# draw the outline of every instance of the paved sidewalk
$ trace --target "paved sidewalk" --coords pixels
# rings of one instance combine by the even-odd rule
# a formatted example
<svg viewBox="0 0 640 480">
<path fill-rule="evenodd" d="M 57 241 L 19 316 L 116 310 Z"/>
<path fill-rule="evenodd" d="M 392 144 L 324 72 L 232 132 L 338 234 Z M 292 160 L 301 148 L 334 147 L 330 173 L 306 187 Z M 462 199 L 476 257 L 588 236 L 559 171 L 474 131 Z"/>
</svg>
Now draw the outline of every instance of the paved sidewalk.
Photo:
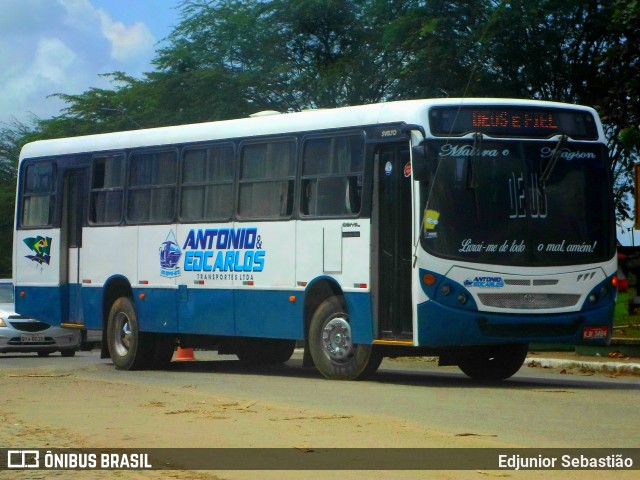
<svg viewBox="0 0 640 480">
<path fill-rule="evenodd" d="M 611 358 L 607 356 L 589 356 L 579 355 L 571 351 L 545 352 L 530 351 L 525 361 L 524 367 L 535 368 L 576 369 L 588 372 L 601 372 L 615 374 L 627 374 L 640 376 L 640 358 L 632 358 L 628 357 L 616 358 Z"/>
</svg>

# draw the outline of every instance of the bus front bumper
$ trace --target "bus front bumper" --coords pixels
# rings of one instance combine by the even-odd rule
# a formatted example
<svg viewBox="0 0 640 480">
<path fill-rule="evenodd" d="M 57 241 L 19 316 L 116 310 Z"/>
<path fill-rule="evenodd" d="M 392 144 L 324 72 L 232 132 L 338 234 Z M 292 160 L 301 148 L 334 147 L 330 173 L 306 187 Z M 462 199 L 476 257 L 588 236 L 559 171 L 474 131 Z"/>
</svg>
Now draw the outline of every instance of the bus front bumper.
<svg viewBox="0 0 640 480">
<path fill-rule="evenodd" d="M 614 302 L 612 298 L 595 308 L 575 312 L 556 314 L 502 314 L 469 310 L 446 306 L 432 300 L 417 305 L 418 323 L 418 345 L 429 347 L 453 347 L 457 346 L 536 342 L 597 345 L 608 345 L 611 339 L 613 318 Z"/>
</svg>

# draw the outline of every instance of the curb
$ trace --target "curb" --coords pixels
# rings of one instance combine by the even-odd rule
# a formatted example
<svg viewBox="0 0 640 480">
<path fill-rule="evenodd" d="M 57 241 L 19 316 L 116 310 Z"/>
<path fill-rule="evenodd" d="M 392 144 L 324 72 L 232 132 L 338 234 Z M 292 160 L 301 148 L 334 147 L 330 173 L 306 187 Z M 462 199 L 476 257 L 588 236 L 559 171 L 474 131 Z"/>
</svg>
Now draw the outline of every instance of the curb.
<svg viewBox="0 0 640 480">
<path fill-rule="evenodd" d="M 607 357 L 611 353 L 621 353 L 624 357 L 636 358 L 640 359 L 640 339 L 626 339 L 612 338 L 610 345 L 584 345 L 534 343 L 530 344 L 530 351 L 551 352 L 575 352 L 577 355 L 595 357 Z"/>
<path fill-rule="evenodd" d="M 531 357 L 527 357 L 523 366 L 531 368 L 577 369 L 589 372 L 616 373 L 621 374 L 640 375 L 640 363 L 607 362 L 587 361 L 564 359 L 554 359 Z"/>
</svg>

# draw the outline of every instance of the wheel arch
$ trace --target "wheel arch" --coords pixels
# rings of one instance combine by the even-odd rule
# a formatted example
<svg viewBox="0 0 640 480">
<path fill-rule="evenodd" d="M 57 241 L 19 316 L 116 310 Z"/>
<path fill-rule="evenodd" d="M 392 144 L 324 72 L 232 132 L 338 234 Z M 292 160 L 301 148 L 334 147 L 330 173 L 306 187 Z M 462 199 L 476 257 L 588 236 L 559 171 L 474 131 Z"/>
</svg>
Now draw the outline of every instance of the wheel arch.
<svg viewBox="0 0 640 480">
<path fill-rule="evenodd" d="M 304 316 L 304 330 L 305 340 L 308 336 L 309 326 L 314 313 L 320 305 L 329 298 L 334 296 L 341 297 L 344 304 L 344 292 L 336 280 L 331 277 L 326 277 L 322 276 L 315 279 L 310 282 L 305 291 Z"/>
</svg>

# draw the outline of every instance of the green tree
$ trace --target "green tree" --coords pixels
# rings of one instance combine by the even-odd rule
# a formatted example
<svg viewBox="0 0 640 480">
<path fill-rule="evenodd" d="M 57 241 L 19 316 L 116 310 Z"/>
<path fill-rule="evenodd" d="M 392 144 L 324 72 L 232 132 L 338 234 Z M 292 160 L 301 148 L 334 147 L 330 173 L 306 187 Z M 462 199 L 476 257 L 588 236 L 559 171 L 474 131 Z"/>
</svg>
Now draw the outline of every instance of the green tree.
<svg viewBox="0 0 640 480">
<path fill-rule="evenodd" d="M 325 0 L 304 0 L 292 2 L 282 0 L 218 1 L 199 0 L 184 4 L 183 19 L 169 38 L 170 44 L 160 51 L 155 63 L 161 74 L 189 75 L 202 70 L 216 73 L 216 78 L 229 79 L 237 94 L 233 100 L 243 105 L 247 111 L 274 109 L 284 111 L 376 102 L 396 97 L 396 89 L 408 52 L 392 47 L 390 32 L 397 16 L 402 17 L 411 1 Z"/>
<path fill-rule="evenodd" d="M 39 138 L 37 119 L 33 118 L 30 123 L 24 123 L 14 119 L 8 124 L 0 125 L 0 278 L 10 278 L 12 274 L 12 252 L 17 170 L 18 160 L 21 148 L 26 143 Z"/>
<path fill-rule="evenodd" d="M 610 147 L 612 160 L 615 166 L 616 202 L 619 219 L 631 218 L 629 201 L 633 188 L 632 172 L 634 164 L 638 162 L 640 154 L 640 45 L 637 40 L 640 36 L 640 3 L 636 0 L 617 0 L 608 27 L 615 41 L 610 42 L 601 58 L 602 64 L 598 78 L 602 85 L 601 89 L 604 93 L 597 103 L 598 109 L 609 128 L 609 135 L 612 141 Z"/>
<path fill-rule="evenodd" d="M 39 129 L 45 138 L 242 117 L 263 109 L 291 111 L 421 97 L 485 96 L 545 99 L 596 105 L 607 124 L 619 217 L 627 216 L 630 167 L 637 158 L 640 141 L 638 83 L 639 6 L 637 0 L 540 0 L 536 3 L 525 0 L 468 0 L 464 2 L 449 0 L 312 0 L 185 0 L 181 8 L 181 20 L 155 57 L 155 69 L 137 80 L 121 72 L 110 74 L 114 89 L 91 89 L 79 95 L 58 94 L 68 105 L 60 116 L 40 122 Z"/>
</svg>

